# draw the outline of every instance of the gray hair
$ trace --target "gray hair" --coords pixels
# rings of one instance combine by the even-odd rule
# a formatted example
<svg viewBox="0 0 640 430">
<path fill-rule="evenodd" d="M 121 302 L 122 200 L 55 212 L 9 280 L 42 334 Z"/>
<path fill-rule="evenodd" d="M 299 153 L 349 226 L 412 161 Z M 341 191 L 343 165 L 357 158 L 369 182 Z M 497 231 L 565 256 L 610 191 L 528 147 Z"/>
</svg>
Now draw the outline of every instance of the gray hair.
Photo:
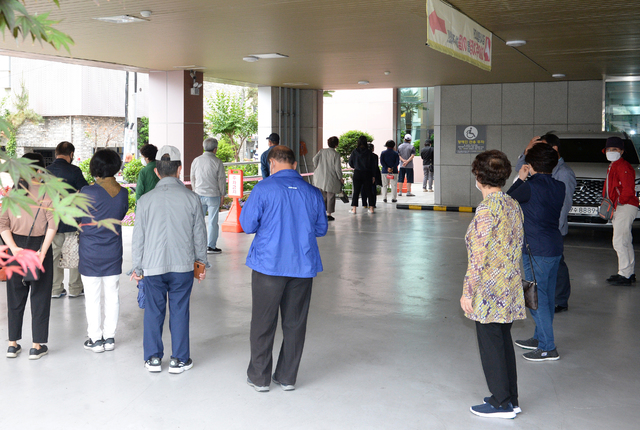
<svg viewBox="0 0 640 430">
<path fill-rule="evenodd" d="M 218 147 L 218 140 L 210 137 L 210 138 L 205 139 L 203 143 L 203 147 L 204 151 L 211 152 Z"/>
</svg>

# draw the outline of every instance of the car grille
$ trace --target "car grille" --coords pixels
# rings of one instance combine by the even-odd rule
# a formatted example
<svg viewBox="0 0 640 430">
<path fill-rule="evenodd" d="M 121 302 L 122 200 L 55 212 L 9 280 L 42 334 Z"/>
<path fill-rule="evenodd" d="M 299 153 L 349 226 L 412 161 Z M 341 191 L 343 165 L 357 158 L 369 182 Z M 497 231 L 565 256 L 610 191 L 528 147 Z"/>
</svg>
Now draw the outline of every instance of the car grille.
<svg viewBox="0 0 640 430">
<path fill-rule="evenodd" d="M 602 196 L 604 181 L 599 179 L 595 180 L 589 179 L 577 179 L 576 187 L 573 196 L 573 206 L 600 206 L 602 200 Z"/>
</svg>

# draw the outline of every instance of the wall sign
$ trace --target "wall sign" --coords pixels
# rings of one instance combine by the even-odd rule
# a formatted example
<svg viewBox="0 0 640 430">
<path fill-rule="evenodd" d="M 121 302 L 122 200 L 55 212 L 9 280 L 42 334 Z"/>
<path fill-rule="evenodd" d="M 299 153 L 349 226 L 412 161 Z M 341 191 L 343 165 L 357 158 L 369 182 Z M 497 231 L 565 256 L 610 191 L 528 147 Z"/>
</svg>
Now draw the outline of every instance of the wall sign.
<svg viewBox="0 0 640 430">
<path fill-rule="evenodd" d="M 474 125 L 458 125 L 456 128 L 456 154 L 474 154 L 484 152 L 486 149 L 486 125 L 472 126 Z"/>
</svg>

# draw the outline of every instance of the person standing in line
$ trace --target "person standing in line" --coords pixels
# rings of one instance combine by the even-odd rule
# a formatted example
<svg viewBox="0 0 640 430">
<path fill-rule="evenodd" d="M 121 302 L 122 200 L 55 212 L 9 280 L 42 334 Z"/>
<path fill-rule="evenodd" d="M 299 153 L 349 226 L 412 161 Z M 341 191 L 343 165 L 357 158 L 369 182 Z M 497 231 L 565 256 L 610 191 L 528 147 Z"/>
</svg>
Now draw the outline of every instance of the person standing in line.
<svg viewBox="0 0 640 430">
<path fill-rule="evenodd" d="M 269 164 L 267 158 L 269 153 L 273 147 L 279 145 L 280 139 L 279 135 L 276 133 L 272 133 L 267 137 L 268 143 L 268 149 L 261 154 L 261 170 L 263 179 L 268 177 L 270 175 Z"/>
<path fill-rule="evenodd" d="M 369 200 L 368 205 L 370 207 L 376 208 L 377 198 L 377 187 L 382 185 L 382 182 L 378 155 L 374 153 L 375 148 L 372 143 L 368 143 L 368 148 L 371 153 L 372 161 L 372 174 L 374 179 L 369 196 Z M 363 201 L 363 206 L 365 206 L 364 203 Z"/>
<path fill-rule="evenodd" d="M 221 160 L 215 156 L 218 148 L 218 141 L 214 138 L 206 138 L 203 143 L 204 154 L 195 158 L 192 163 L 190 172 L 191 178 L 192 189 L 200 198 L 204 215 L 209 214 L 208 219 L 208 233 L 207 254 L 219 254 L 223 251 L 217 247 L 217 241 L 219 234 L 219 209 L 223 205 L 226 185 L 226 174 L 224 166 Z"/>
<path fill-rule="evenodd" d="M 252 311 L 250 334 L 251 357 L 247 372 L 247 383 L 259 392 L 268 392 L 271 380 L 286 391 L 294 390 L 305 341 L 306 329 L 313 279 L 323 269 L 316 238 L 326 235 L 328 226 L 321 191 L 309 184 L 295 171 L 296 163 L 293 151 L 288 147 L 279 146 L 272 149 L 268 158 L 271 176 L 255 185 L 240 215 L 241 226 L 247 234 L 255 234 L 245 263 L 251 269 Z M 275 373 L 271 374 L 273 363 L 272 352 L 279 311 L 282 319 L 283 340 L 276 366 Z"/>
<path fill-rule="evenodd" d="M 428 140 L 423 148 L 420 153 L 421 157 L 423 161 L 423 171 L 424 175 L 423 182 L 423 192 L 433 192 L 434 166 L 433 167 L 434 159 L 434 150 L 432 146 L 434 141 Z"/>
<path fill-rule="evenodd" d="M 22 209 L 19 216 L 14 215 L 10 209 L 0 216 L 0 235 L 12 255 L 16 255 L 25 248 L 36 251 L 43 268 L 37 280 L 25 281 L 24 276 L 14 273 L 7 279 L 6 285 L 9 347 L 6 354 L 6 358 L 16 358 L 21 352 L 22 348 L 17 342 L 22 339 L 23 318 L 27 300 L 29 297 L 31 313 L 32 347 L 29 352 L 29 360 L 37 360 L 48 353 L 48 343 L 52 285 L 53 279 L 53 257 L 51 246 L 56 234 L 56 227 L 49 197 L 39 197 L 39 183 L 34 181 L 30 184 L 22 180 L 14 187 L 24 189 L 29 197 L 38 204 L 30 206 L 31 214 Z M 37 162 L 31 166 L 41 172 L 44 168 L 44 160 L 41 154 L 27 153 L 23 157 Z M 15 261 L 12 265 L 18 265 Z"/>
<path fill-rule="evenodd" d="M 371 153 L 368 148 L 366 136 L 359 136 L 356 149 L 351 154 L 349 160 L 349 165 L 354 169 L 353 174 L 353 183 L 352 208 L 349 213 L 356 214 L 356 209 L 358 205 L 358 199 L 361 193 L 368 202 L 372 184 L 376 181 L 373 175 L 373 164 L 374 160 Z M 374 214 L 374 208 L 369 206 L 369 212 Z"/>
<path fill-rule="evenodd" d="M 327 218 L 328 222 L 336 219 L 331 215 L 335 210 L 336 194 L 341 191 L 343 182 L 342 175 L 342 167 L 339 153 L 335 149 L 339 145 L 339 140 L 335 135 L 328 139 L 328 144 L 329 148 L 325 148 L 319 151 L 313 158 L 314 169 L 313 182 L 315 186 L 321 190 L 326 209 Z"/>
<path fill-rule="evenodd" d="M 115 349 L 115 337 L 119 314 L 119 282 L 122 271 L 123 251 L 121 224 L 114 225 L 115 232 L 107 228 L 91 225 L 92 222 L 108 219 L 122 220 L 128 211 L 128 191 L 119 185 L 115 178 L 121 166 L 121 158 L 115 151 L 108 149 L 97 150 L 90 161 L 90 172 L 97 183 L 82 188 L 81 192 L 90 199 L 89 217 L 83 217 L 80 223 L 84 225 L 79 237 L 79 269 L 85 289 L 85 303 L 88 340 L 84 342 L 84 348 L 94 352 L 111 351 Z M 102 317 L 101 297 L 104 291 L 104 323 Z"/>
<path fill-rule="evenodd" d="M 610 163 L 605 183 L 607 187 L 603 187 L 603 197 L 608 197 L 614 205 L 614 212 L 612 221 L 613 229 L 613 245 L 618 257 L 618 272 L 607 279 L 610 284 L 620 286 L 631 286 L 635 281 L 635 255 L 633 247 L 632 225 L 637 215 L 639 203 L 635 188 L 635 171 L 631 164 L 622 158 L 624 151 L 624 141 L 618 137 L 609 137 L 606 142 L 605 151 L 607 159 Z"/>
<path fill-rule="evenodd" d="M 136 187 L 136 202 L 146 193 L 152 190 L 160 179 L 155 172 L 156 162 L 157 146 L 150 144 L 146 144 L 139 149 L 142 157 L 141 161 L 144 167 L 140 170 Z"/>
<path fill-rule="evenodd" d="M 51 174 L 62 179 L 66 183 L 73 187 L 74 191 L 78 191 L 88 184 L 80 168 L 71 164 L 74 159 L 75 148 L 73 144 L 66 141 L 64 141 L 57 145 L 55 152 L 56 158 L 52 164 L 47 167 Z M 59 266 L 62 247 L 67 236 L 75 235 L 78 230 L 74 227 L 60 222 L 58 225 L 58 231 L 54 239 L 52 247 L 53 253 L 53 281 L 52 298 L 60 298 L 66 295 L 67 291 L 64 287 L 64 269 Z M 69 269 L 69 298 L 75 298 L 84 295 L 84 290 L 80 274 L 77 268 Z"/>
<path fill-rule="evenodd" d="M 517 179 L 507 193 L 520 203 L 524 216 L 525 245 L 529 251 L 523 257 L 523 263 L 526 279 L 536 281 L 538 294 L 538 310 L 531 310 L 531 314 L 536 324 L 534 336 L 526 340 L 516 340 L 515 344 L 524 349 L 533 350 L 522 355 L 526 360 L 539 362 L 558 360 L 560 357 L 556 347 L 553 328 L 555 301 L 555 290 L 559 263 L 563 252 L 563 241 L 559 228 L 559 220 L 565 196 L 565 187 L 563 183 L 552 178 L 551 174 L 558 162 L 558 153 L 546 143 L 537 143 L 525 154 L 525 163 L 519 172 Z"/>
<path fill-rule="evenodd" d="M 394 150 L 395 146 L 395 142 L 392 140 L 388 140 L 385 144 L 386 150 L 381 153 L 380 158 L 380 165 L 381 163 L 383 173 L 381 178 L 382 182 L 382 192 L 383 202 L 387 203 L 387 189 L 390 184 L 392 192 L 392 203 L 398 202 L 397 201 L 398 166 L 400 162 L 399 154 Z M 392 178 L 387 177 L 392 175 Z"/>
<path fill-rule="evenodd" d="M 406 134 L 404 138 L 404 142 L 398 147 L 398 151 L 402 167 L 400 168 L 398 180 L 402 187 L 406 176 L 407 182 L 407 197 L 416 196 L 411 193 L 411 186 L 414 180 L 413 161 L 415 154 L 415 149 L 411 143 L 412 138 L 410 134 Z M 398 195 L 402 197 L 402 189 Z"/>
<path fill-rule="evenodd" d="M 525 319 L 526 315 L 520 268 L 524 233 L 523 228 L 523 213 L 518 203 L 503 192 L 502 188 L 511 174 L 511 165 L 505 154 L 497 150 L 490 150 L 477 155 L 472 165 L 472 172 L 476 179 L 476 186 L 483 196 L 483 200 L 478 206 L 473 219 L 468 228 L 465 238 L 468 254 L 468 267 L 463 284 L 463 292 L 460 302 L 467 318 L 475 321 L 478 343 L 482 365 L 488 387 L 492 395 L 485 398 L 483 403 L 469 408 L 473 414 L 485 417 L 514 418 L 519 411 L 516 360 L 511 334 L 512 321 Z"/>
<path fill-rule="evenodd" d="M 145 305 L 144 318 L 144 337 L 143 342 L 145 366 L 149 372 L 160 372 L 164 349 L 162 334 L 167 304 L 169 304 L 172 353 L 169 366 L 169 373 L 178 374 L 193 367 L 189 343 L 190 296 L 194 280 L 194 262 L 200 262 L 209 268 L 206 249 L 207 235 L 201 203 L 197 194 L 187 189 L 179 178 L 182 168 L 180 152 L 177 148 L 167 145 L 160 148 L 156 168 L 160 180 L 154 189 L 143 196 L 138 203 L 132 241 L 132 270 L 131 279 L 138 281 L 144 279 Z M 198 277 L 199 282 L 205 279 L 206 269 Z"/>
<path fill-rule="evenodd" d="M 531 140 L 523 153 L 518 159 L 516 167 L 518 172 L 525 162 L 524 159 L 527 151 L 537 143 L 541 142 L 549 144 L 558 154 L 558 163 L 552 172 L 552 178 L 562 182 L 565 186 L 565 195 L 559 222 L 559 229 L 563 238 L 568 234 L 568 215 L 573 203 L 573 196 L 577 183 L 575 174 L 571 168 L 565 163 L 560 151 L 560 140 L 556 135 L 549 133 L 542 136 L 535 137 Z M 557 277 L 555 299 L 555 313 L 563 312 L 568 310 L 568 300 L 570 296 L 571 288 L 569 271 L 563 255 L 560 260 Z"/>
</svg>

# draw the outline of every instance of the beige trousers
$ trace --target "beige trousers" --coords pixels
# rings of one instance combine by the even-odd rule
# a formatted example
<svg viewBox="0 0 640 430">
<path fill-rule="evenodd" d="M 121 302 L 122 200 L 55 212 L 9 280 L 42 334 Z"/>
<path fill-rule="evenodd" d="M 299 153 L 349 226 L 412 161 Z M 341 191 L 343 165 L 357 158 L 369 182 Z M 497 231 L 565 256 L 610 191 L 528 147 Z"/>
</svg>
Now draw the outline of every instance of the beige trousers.
<svg viewBox="0 0 640 430">
<path fill-rule="evenodd" d="M 612 221 L 613 227 L 613 246 L 618 256 L 618 274 L 628 278 L 635 273 L 635 258 L 633 246 L 632 225 L 638 212 L 638 208 L 632 205 L 618 205 L 614 213 Z"/>
</svg>

